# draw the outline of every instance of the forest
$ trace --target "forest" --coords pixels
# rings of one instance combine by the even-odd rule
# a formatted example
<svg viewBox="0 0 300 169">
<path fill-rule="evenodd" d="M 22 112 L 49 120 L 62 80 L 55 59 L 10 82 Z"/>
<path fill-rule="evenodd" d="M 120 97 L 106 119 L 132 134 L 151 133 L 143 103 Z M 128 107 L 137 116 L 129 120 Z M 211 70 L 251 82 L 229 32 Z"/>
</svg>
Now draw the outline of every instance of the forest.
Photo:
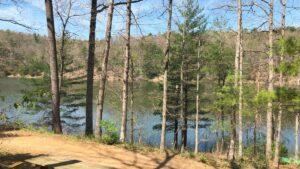
<svg viewBox="0 0 300 169">
<path fill-rule="evenodd" d="M 299 150 L 300 80 L 300 1 L 296 0 L 162 0 L 47 0 L 39 2 L 33 2 L 25 0 L 0 0 L 0 12 L 4 11 L 0 21 L 0 168 L 30 168 L 39 167 L 57 168 L 61 165 L 71 168 L 218 168 L 296 169 L 300 167 Z M 7 9 L 20 11 L 20 15 L 29 10 L 38 10 L 30 18 L 35 20 L 43 20 L 43 25 L 36 26 L 28 23 L 25 19 L 17 19 L 17 14 L 10 18 L 4 14 Z M 45 16 L 40 18 L 36 13 L 41 13 Z"/>
</svg>

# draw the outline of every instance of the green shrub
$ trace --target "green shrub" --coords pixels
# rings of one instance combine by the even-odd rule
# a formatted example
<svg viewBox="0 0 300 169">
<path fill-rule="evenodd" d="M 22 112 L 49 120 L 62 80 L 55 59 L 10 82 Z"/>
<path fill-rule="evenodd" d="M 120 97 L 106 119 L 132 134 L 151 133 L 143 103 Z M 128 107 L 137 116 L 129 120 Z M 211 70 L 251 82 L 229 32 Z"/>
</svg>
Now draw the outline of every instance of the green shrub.
<svg viewBox="0 0 300 169">
<path fill-rule="evenodd" d="M 199 161 L 201 161 L 203 163 L 207 163 L 207 158 L 204 154 L 200 154 L 199 157 Z"/>
<path fill-rule="evenodd" d="M 119 138 L 118 133 L 118 129 L 115 124 L 115 123 L 110 121 L 106 121 L 102 120 L 100 124 L 101 126 L 104 130 L 105 131 L 101 139 L 103 143 L 110 145 L 115 144 L 118 142 Z"/>
<path fill-rule="evenodd" d="M 249 165 L 255 168 L 256 169 L 266 169 L 268 168 L 267 163 L 268 165 L 267 160 L 265 154 L 265 147 L 264 142 L 257 142 L 257 146 L 256 150 L 257 154 L 255 155 L 253 151 L 253 145 L 245 147 L 244 148 L 243 153 L 244 151 L 244 158 L 247 159 L 243 161 L 243 165 L 247 166 Z"/>
<path fill-rule="evenodd" d="M 287 147 L 282 143 L 281 142 L 279 146 L 280 148 L 279 153 L 279 157 L 285 157 L 289 156 L 289 153 Z M 272 154 L 274 158 L 275 150 L 275 143 L 273 143 L 272 146 Z"/>
</svg>

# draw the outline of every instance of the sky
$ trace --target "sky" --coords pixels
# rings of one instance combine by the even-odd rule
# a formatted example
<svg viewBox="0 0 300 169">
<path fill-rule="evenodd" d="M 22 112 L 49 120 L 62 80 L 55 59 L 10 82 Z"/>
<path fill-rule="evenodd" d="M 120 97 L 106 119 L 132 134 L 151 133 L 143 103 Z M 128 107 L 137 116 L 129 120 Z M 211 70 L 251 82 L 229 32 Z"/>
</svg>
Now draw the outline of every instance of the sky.
<svg viewBox="0 0 300 169">
<path fill-rule="evenodd" d="M 47 35 L 45 13 L 44 0 L 20 0 L 23 2 L 18 5 L 13 4 L 8 0 L 0 0 L 0 18 L 13 19 L 19 22 L 32 27 L 34 30 L 29 30 L 19 26 L 5 22 L 0 22 L 0 29 L 20 32 L 35 33 L 43 35 Z M 167 12 L 164 12 L 167 7 L 168 0 L 142 0 L 144 1 L 132 5 L 132 10 L 136 19 L 132 19 L 132 36 L 141 36 L 149 34 L 159 34 L 167 31 Z M 199 5 L 204 9 L 204 13 L 208 18 L 208 27 L 213 29 L 213 22 L 216 18 L 220 18 L 227 20 L 228 27 L 234 31 L 236 27 L 236 11 L 227 11 L 224 9 L 215 9 L 225 4 L 236 5 L 236 0 L 198 0 Z M 90 0 L 72 0 L 76 2 L 71 14 L 81 14 L 81 16 L 72 18 L 67 28 L 72 34 L 73 38 L 88 39 L 89 30 L 90 4 Z M 243 15 L 243 26 L 248 29 L 251 29 L 259 26 L 263 21 L 267 19 L 264 14 L 260 9 L 256 8 L 254 13 L 250 11 L 245 11 Z M 125 19 L 126 10 L 125 6 L 117 6 L 115 10 L 113 21 L 113 27 L 112 36 L 120 36 L 124 31 L 126 17 Z M 300 7 L 300 0 L 287 0 L 287 12 L 286 25 L 300 27 L 300 9 L 296 10 L 289 7 L 294 6 Z M 97 18 L 97 28 L 96 35 L 97 39 L 103 39 L 105 32 L 107 11 L 99 14 Z M 279 0 L 275 0 L 274 15 L 274 21 L 275 27 L 280 25 L 280 17 L 281 7 Z M 174 8 L 173 20 L 180 20 L 180 16 L 178 13 L 178 9 L 182 7 L 183 0 L 174 0 Z M 56 32 L 58 36 L 61 29 L 61 23 L 55 13 L 55 20 Z M 176 25 L 172 24 L 172 28 L 176 31 Z M 105 2 L 107 0 L 98 0 L 98 3 Z M 262 29 L 267 28 L 267 25 L 263 25 Z M 57 1 L 65 2 L 69 0 L 59 0 Z M 120 1 L 126 1 L 124 0 L 115 0 L 115 2 Z M 244 0 L 245 3 L 250 0 Z"/>
</svg>

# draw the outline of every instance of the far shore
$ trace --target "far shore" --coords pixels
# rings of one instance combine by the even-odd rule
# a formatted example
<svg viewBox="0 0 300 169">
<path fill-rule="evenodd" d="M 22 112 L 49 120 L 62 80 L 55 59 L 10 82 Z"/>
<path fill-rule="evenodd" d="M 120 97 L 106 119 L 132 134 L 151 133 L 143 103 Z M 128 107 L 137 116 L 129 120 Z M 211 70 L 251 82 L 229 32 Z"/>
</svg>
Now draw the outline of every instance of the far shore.
<svg viewBox="0 0 300 169">
<path fill-rule="evenodd" d="M 44 73 L 40 75 L 35 76 L 37 75 L 23 75 L 19 74 L 3 76 L 0 76 L 0 78 L 5 78 L 3 77 L 12 78 L 16 78 L 33 79 L 43 79 L 44 77 Z M 163 80 L 163 75 L 161 75 L 152 79 L 138 78 L 135 80 L 144 80 L 155 83 L 161 83 Z M 108 81 L 120 81 L 123 79 L 118 76 L 109 75 L 107 78 Z M 99 76 L 97 74 L 94 76 L 94 80 L 99 80 Z M 70 78 L 74 78 L 74 76 L 67 75 L 66 77 L 72 79 Z"/>
</svg>

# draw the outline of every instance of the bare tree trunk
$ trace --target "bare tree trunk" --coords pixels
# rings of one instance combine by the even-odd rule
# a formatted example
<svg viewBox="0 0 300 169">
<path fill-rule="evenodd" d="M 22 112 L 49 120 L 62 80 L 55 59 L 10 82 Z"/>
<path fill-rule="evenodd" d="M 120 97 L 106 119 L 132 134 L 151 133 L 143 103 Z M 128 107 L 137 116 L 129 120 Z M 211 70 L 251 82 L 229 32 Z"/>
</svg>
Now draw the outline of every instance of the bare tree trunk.
<svg viewBox="0 0 300 169">
<path fill-rule="evenodd" d="M 279 168 L 279 160 L 280 156 L 279 158 L 280 145 L 281 129 L 281 123 L 282 111 L 282 107 L 279 111 L 278 116 L 278 120 L 277 118 L 278 122 L 277 123 L 278 127 L 277 125 L 278 129 L 277 127 L 277 133 L 275 145 L 275 151 L 273 164 L 274 168 Z M 280 108 L 282 106 L 280 102 L 280 106 L 279 104 Z"/>
<path fill-rule="evenodd" d="M 197 82 L 196 86 L 197 90 L 196 99 L 196 111 L 195 128 L 195 151 L 194 151 L 196 155 L 198 152 L 198 139 L 199 135 L 198 137 L 199 123 L 199 82 L 200 74 L 199 76 L 200 66 L 200 48 L 201 44 L 200 37 L 198 41 L 197 56 L 197 79 L 196 84 Z"/>
<path fill-rule="evenodd" d="M 257 153 L 257 120 L 258 116 L 257 111 L 254 118 L 254 122 L 253 137 L 253 154 L 256 155 Z"/>
<path fill-rule="evenodd" d="M 235 118 L 235 110 L 233 110 L 231 114 L 231 130 L 232 130 L 230 142 L 228 156 L 228 160 L 233 161 L 235 160 L 235 144 L 236 136 L 236 132 L 235 125 L 236 127 Z"/>
<path fill-rule="evenodd" d="M 184 112 L 183 108 L 184 110 L 183 105 L 184 107 L 183 103 L 184 105 L 183 100 L 183 84 L 184 86 L 183 81 L 183 59 L 181 62 L 180 78 L 180 111 L 181 127 L 180 125 L 181 130 L 183 130 L 184 116 Z M 184 150 L 183 139 L 183 135 L 181 135 L 181 152 L 185 151 Z"/>
<path fill-rule="evenodd" d="M 242 65 L 241 59 L 242 51 L 241 46 L 242 46 L 241 42 L 242 36 L 242 0 L 238 0 L 238 9 L 237 28 L 236 51 L 235 60 L 235 81 L 234 85 L 237 90 L 238 85 L 238 81 L 240 86 L 239 91 L 239 104 L 238 108 L 239 122 L 239 149 L 238 154 L 240 158 L 242 155 L 242 95 L 241 90 L 242 92 L 242 85 L 241 87 L 242 82 L 241 79 L 242 71 L 240 66 Z M 235 110 L 236 112 L 236 107 L 235 107 L 232 113 L 231 126 L 232 130 L 230 144 L 229 146 L 228 159 L 232 161 L 235 160 L 235 149 L 236 129 L 236 115 Z"/>
<path fill-rule="evenodd" d="M 130 139 L 130 143 L 133 144 L 134 144 L 134 112 L 133 108 L 134 100 L 134 66 L 132 58 L 130 61 L 131 65 L 131 85 L 130 83 L 131 89 L 131 99 L 130 103 L 131 117 L 131 126 Z"/>
<path fill-rule="evenodd" d="M 242 38 L 242 29 L 243 31 L 242 22 L 242 0 L 238 0 L 238 30 L 237 43 L 239 50 L 238 49 L 239 55 L 239 98 L 238 105 L 239 131 L 239 143 L 238 154 L 239 158 L 242 158 L 243 152 L 243 131 L 242 112 L 242 108 L 243 85 L 243 76 L 242 78 L 243 72 L 243 57 Z"/>
<path fill-rule="evenodd" d="M 167 87 L 168 77 L 168 68 L 169 64 L 170 48 L 170 43 L 171 29 L 172 11 L 172 0 L 169 0 L 169 4 L 168 11 L 169 11 L 168 24 L 167 43 L 167 48 L 165 53 L 165 57 L 164 66 L 165 64 L 164 71 L 163 90 L 163 102 L 162 121 L 162 125 L 161 138 L 160 147 L 160 151 L 164 151 L 165 147 L 165 142 L 166 128 L 166 124 L 167 106 L 167 91 L 168 85 Z"/>
<path fill-rule="evenodd" d="M 178 119 L 177 114 L 175 115 L 174 126 L 174 150 L 177 150 L 178 148 Z M 179 101 L 180 96 L 179 95 L 179 87 L 180 86 L 176 85 L 176 97 L 177 95 L 176 100 L 176 105 L 179 105 L 180 102 Z M 178 110 L 180 109 L 176 108 L 176 113 L 177 113 L 180 111 Z"/>
<path fill-rule="evenodd" d="M 274 113 L 272 113 L 272 144 L 275 140 L 276 135 L 275 137 L 276 134 L 276 118 Z"/>
<path fill-rule="evenodd" d="M 187 128 L 188 130 L 187 123 L 187 119 L 188 103 L 188 86 L 186 83 L 184 86 L 184 114 L 183 119 L 184 121 L 182 130 L 182 134 L 183 138 L 182 136 L 183 144 L 182 151 L 184 151 L 187 147 Z M 189 78 L 188 79 L 188 75 L 185 71 L 184 78 L 185 76 L 185 82 L 188 82 Z M 188 70 L 188 65 L 189 64 L 185 63 L 185 67 L 184 70 Z"/>
<path fill-rule="evenodd" d="M 60 118 L 60 106 L 59 85 L 58 73 L 57 54 L 56 47 L 55 30 L 54 21 L 52 0 L 45 0 L 46 17 L 47 21 L 48 39 L 48 43 L 49 61 L 50 69 L 51 83 L 52 103 L 52 119 L 53 131 L 56 133 L 62 133 L 62 130 Z"/>
<path fill-rule="evenodd" d="M 96 27 L 97 7 L 97 0 L 92 0 L 91 3 L 91 14 L 90 23 L 89 42 L 88 58 L 87 69 L 87 80 L 86 99 L 86 129 L 85 134 L 88 135 L 92 135 L 93 133 L 93 84 L 94 72 L 95 52 L 95 33 Z"/>
<path fill-rule="evenodd" d="M 62 87 L 64 73 L 65 65 L 66 53 L 65 48 L 66 38 L 69 38 L 67 37 L 66 36 L 67 33 L 66 28 L 67 26 L 71 17 L 71 10 L 73 5 L 73 1 L 71 0 L 69 0 L 69 5 L 68 5 L 66 10 L 64 11 L 67 13 L 63 14 L 64 13 L 59 11 L 59 3 L 55 4 L 57 5 L 56 8 L 57 11 L 56 12 L 58 15 L 61 21 L 62 25 L 61 46 L 59 50 L 60 52 L 60 57 L 61 61 L 59 79 L 59 89 L 61 92 L 61 85 Z"/>
<path fill-rule="evenodd" d="M 279 97 L 279 109 L 277 121 L 277 135 L 275 143 L 275 151 L 273 165 L 274 168 L 279 168 L 279 160 L 280 158 L 279 153 L 280 149 L 281 131 L 281 126 L 282 120 L 281 122 L 282 114 L 282 101 L 280 95 Z M 285 24 L 286 6 L 286 0 L 281 0 L 282 6 L 282 17 L 281 30 L 281 34 L 282 38 L 284 38 L 285 28 Z M 283 74 L 281 70 L 280 73 L 279 78 L 279 82 L 280 88 L 282 88 L 284 84 L 283 79 Z M 280 59 L 281 64 L 283 61 L 283 54 L 281 54 Z"/>
<path fill-rule="evenodd" d="M 257 153 L 257 127 L 258 123 L 257 125 L 258 119 L 258 111 L 259 113 L 258 107 L 255 113 L 254 122 L 253 138 L 253 152 L 255 156 Z M 258 64 L 258 69 L 256 73 L 256 91 L 257 95 L 259 94 L 260 90 L 260 59 L 258 62 L 259 66 Z"/>
<path fill-rule="evenodd" d="M 219 129 L 220 117 L 220 113 L 218 113 L 217 116 L 217 125 L 215 135 L 216 133 L 216 140 L 215 138 L 216 146 L 216 151 L 214 152 L 219 153 L 220 152 L 219 147 Z"/>
<path fill-rule="evenodd" d="M 66 34 L 65 30 L 65 26 L 63 24 L 62 30 L 61 45 L 60 50 L 60 54 L 61 62 L 60 69 L 59 84 L 59 90 L 61 91 L 62 82 L 63 82 L 64 71 L 65 67 L 64 69 L 65 64 L 64 66 L 65 62 L 65 34 Z"/>
<path fill-rule="evenodd" d="M 177 150 L 178 148 L 178 120 L 179 119 L 175 118 L 174 123 L 174 150 Z"/>
<path fill-rule="evenodd" d="M 295 159 L 298 160 L 299 151 L 298 150 L 299 138 L 298 140 L 299 136 L 299 115 L 297 112 L 295 120 L 295 147 L 294 151 L 295 155 Z"/>
<path fill-rule="evenodd" d="M 224 124 L 224 113 L 223 106 L 221 106 L 221 128 L 222 126 L 221 133 L 221 137 L 222 135 L 221 142 L 221 147 L 220 152 L 223 153 L 224 146 L 225 140 Z"/>
<path fill-rule="evenodd" d="M 111 35 L 112 24 L 114 8 L 114 0 L 109 0 L 109 5 L 107 22 L 106 29 L 106 33 L 105 37 L 106 41 L 106 46 L 103 55 L 102 59 L 102 63 L 99 83 L 99 89 L 97 103 L 96 121 L 96 125 L 95 132 L 96 137 L 101 137 L 102 133 L 102 129 L 100 124 L 102 120 L 104 103 L 105 95 L 105 88 L 107 77 L 107 67 L 110 49 Z"/>
<path fill-rule="evenodd" d="M 127 0 L 127 13 L 126 32 L 126 51 L 124 63 L 124 69 L 123 82 L 122 101 L 122 122 L 120 136 L 120 141 L 125 144 L 126 140 L 127 120 L 127 111 L 128 93 L 128 81 L 129 67 L 129 63 L 131 58 L 130 49 L 130 36 L 131 18 L 131 0 Z"/>
<path fill-rule="evenodd" d="M 185 107 L 184 100 L 184 67 L 184 63 L 185 55 L 184 57 L 185 39 L 185 31 L 184 29 L 182 37 L 182 54 L 181 59 L 180 76 L 180 107 L 181 105 L 180 110 L 181 126 L 181 146 L 180 150 L 182 153 L 185 149 L 184 143 L 185 141 L 184 135 L 186 129 L 183 127 L 185 127 L 184 123 L 185 119 L 185 115 L 184 108 Z M 185 29 L 185 26 L 184 28 Z"/>
<path fill-rule="evenodd" d="M 270 9 L 269 18 L 269 59 L 269 68 L 268 87 L 268 92 L 271 93 L 275 90 L 273 89 L 274 77 L 274 67 L 273 48 L 273 4 L 274 4 L 273 0 L 270 0 L 269 5 Z M 271 162 L 270 161 L 272 157 L 272 148 L 271 150 L 272 142 L 272 100 L 269 100 L 267 106 L 267 134 L 266 141 L 267 139 L 266 146 L 266 156 L 269 162 Z"/>
</svg>

